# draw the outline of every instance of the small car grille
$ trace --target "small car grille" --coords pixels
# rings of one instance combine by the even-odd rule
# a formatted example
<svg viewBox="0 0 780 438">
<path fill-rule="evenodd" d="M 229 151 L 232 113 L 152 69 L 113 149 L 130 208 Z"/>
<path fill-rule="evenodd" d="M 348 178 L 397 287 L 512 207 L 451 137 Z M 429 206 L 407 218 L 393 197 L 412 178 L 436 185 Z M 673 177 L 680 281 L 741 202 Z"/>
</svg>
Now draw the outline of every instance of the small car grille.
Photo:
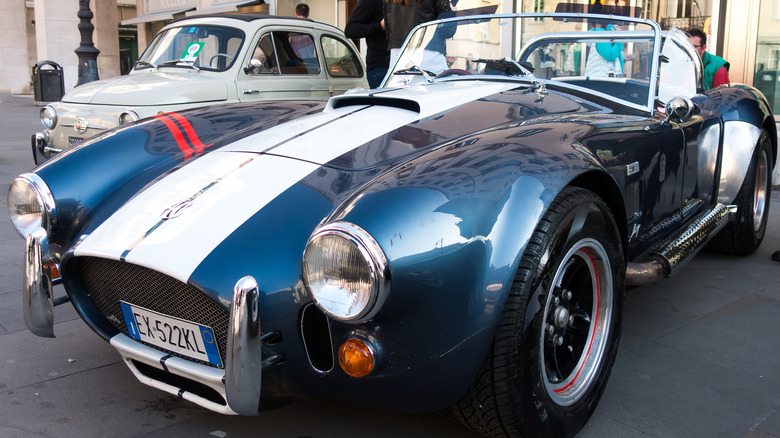
<svg viewBox="0 0 780 438">
<path fill-rule="evenodd" d="M 124 262 L 92 257 L 78 257 L 74 261 L 85 289 L 98 310 L 121 332 L 128 336 L 128 330 L 119 304 L 119 300 L 167 315 L 176 317 L 211 327 L 218 341 L 219 352 L 224 364 L 227 339 L 228 321 L 229 317 L 227 312 L 197 289 L 159 272 L 143 267 Z M 168 352 L 173 355 L 210 366 L 215 365 L 182 356 L 173 352 Z"/>
</svg>

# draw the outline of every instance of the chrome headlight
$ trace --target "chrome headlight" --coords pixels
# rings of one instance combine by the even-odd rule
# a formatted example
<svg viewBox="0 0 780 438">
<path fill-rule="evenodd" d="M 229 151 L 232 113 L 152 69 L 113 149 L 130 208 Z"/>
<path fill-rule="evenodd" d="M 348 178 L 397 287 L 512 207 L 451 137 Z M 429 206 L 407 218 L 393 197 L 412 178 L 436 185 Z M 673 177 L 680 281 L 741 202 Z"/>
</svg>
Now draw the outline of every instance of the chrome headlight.
<svg viewBox="0 0 780 438">
<path fill-rule="evenodd" d="M 121 113 L 118 120 L 120 126 L 123 125 L 134 122 L 138 120 L 139 120 L 139 116 L 133 111 L 128 111 Z"/>
<path fill-rule="evenodd" d="M 50 105 L 48 105 L 40 110 L 40 118 L 43 125 L 46 129 L 51 129 L 55 127 L 57 122 L 57 114 L 55 109 Z"/>
<path fill-rule="evenodd" d="M 304 252 L 303 261 L 303 278 L 305 286 L 318 308 L 334 319 L 347 322 L 360 322 L 370 319 L 378 311 L 385 299 L 389 286 L 389 271 L 385 255 L 374 239 L 363 229 L 353 224 L 340 222 L 329 224 L 318 230 L 310 239 Z"/>
<path fill-rule="evenodd" d="M 43 228 L 50 236 L 56 221 L 55 205 L 52 194 L 41 178 L 34 174 L 23 174 L 16 178 L 11 185 L 8 194 L 8 206 L 10 219 L 18 233 L 25 238 L 38 228 Z"/>
</svg>

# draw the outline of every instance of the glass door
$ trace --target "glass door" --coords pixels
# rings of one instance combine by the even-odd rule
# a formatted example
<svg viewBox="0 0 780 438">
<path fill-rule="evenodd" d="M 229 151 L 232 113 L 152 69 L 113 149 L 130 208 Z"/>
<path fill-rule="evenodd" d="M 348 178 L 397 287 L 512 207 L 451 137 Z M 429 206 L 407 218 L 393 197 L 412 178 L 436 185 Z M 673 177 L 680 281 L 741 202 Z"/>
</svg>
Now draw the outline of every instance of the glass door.
<svg viewBox="0 0 780 438">
<path fill-rule="evenodd" d="M 761 0 L 760 8 L 754 72 L 753 79 L 753 86 L 761 90 L 767 98 L 778 120 L 777 114 L 780 110 L 780 0 Z"/>
</svg>

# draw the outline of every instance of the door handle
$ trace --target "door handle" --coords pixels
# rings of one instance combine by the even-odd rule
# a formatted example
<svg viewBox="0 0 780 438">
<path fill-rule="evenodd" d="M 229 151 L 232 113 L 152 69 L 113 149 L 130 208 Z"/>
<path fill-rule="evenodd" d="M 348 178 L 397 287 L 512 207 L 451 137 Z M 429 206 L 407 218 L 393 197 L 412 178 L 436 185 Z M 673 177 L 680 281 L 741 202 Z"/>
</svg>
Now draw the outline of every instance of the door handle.
<svg viewBox="0 0 780 438">
<path fill-rule="evenodd" d="M 255 89 L 242 89 L 242 93 L 245 94 L 259 94 L 260 91 Z"/>
</svg>

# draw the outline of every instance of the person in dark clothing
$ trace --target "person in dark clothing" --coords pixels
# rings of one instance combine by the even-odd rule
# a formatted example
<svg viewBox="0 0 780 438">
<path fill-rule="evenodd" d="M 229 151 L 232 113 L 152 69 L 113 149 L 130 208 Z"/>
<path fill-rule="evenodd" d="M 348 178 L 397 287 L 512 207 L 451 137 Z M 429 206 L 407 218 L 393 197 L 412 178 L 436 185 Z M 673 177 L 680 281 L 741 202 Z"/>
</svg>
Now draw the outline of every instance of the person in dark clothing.
<svg viewBox="0 0 780 438">
<path fill-rule="evenodd" d="M 388 69 L 390 58 L 390 51 L 388 47 L 388 42 L 384 26 L 384 13 L 383 0 L 359 0 L 352 13 L 349 17 L 344 30 L 346 36 L 351 39 L 366 38 L 366 55 L 367 77 L 370 88 L 377 88 L 386 74 Z"/>
<path fill-rule="evenodd" d="M 422 23 L 437 19 L 443 13 L 452 11 L 449 0 L 385 0 L 385 28 L 389 44 L 391 51 L 400 48 L 413 27 Z"/>
</svg>

